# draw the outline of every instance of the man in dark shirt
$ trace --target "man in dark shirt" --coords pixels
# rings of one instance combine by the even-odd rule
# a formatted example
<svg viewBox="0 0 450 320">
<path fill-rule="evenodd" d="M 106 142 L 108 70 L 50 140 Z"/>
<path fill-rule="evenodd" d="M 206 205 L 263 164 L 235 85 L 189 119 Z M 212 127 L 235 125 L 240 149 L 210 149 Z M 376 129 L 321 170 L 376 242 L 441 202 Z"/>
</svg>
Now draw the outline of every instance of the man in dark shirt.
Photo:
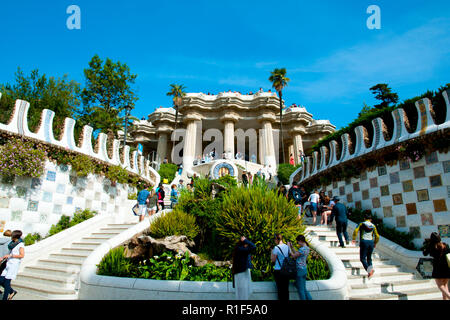
<svg viewBox="0 0 450 320">
<path fill-rule="evenodd" d="M 335 216 L 336 218 L 336 231 L 339 241 L 341 247 L 345 249 L 345 246 L 342 237 L 343 233 L 347 246 L 349 243 L 349 237 L 347 232 L 348 216 L 348 211 L 345 205 L 339 202 L 341 200 L 336 196 L 332 199 L 335 203 L 332 210 L 329 224 L 331 224 Z"/>
</svg>

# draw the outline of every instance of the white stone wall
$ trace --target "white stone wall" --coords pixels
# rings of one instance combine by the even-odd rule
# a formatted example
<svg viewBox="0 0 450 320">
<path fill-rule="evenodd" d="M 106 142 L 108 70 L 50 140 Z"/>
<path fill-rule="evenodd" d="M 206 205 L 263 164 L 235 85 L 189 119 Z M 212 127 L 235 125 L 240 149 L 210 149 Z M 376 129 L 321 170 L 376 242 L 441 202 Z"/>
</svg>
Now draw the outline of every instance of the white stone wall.
<svg viewBox="0 0 450 320">
<path fill-rule="evenodd" d="M 342 203 L 349 207 L 371 210 L 377 217 L 382 218 L 384 223 L 400 231 L 411 232 L 415 235 L 414 244 L 420 248 L 425 238 L 429 238 L 431 232 L 439 232 L 445 242 L 450 243 L 450 216 L 449 212 L 450 204 L 450 153 L 443 153 L 435 152 L 415 162 L 401 161 L 391 166 L 381 166 L 372 171 L 363 171 L 359 177 L 339 181 L 326 186 L 326 194 L 340 197 Z"/>
<path fill-rule="evenodd" d="M 137 192 L 134 187 L 129 190 L 128 184 L 111 186 L 111 182 L 103 176 L 91 174 L 86 177 L 77 177 L 76 173 L 72 171 L 70 165 L 58 165 L 47 160 L 44 173 L 40 178 L 19 177 L 11 184 L 0 183 L 0 226 L 5 230 L 21 230 L 25 234 L 36 232 L 46 236 L 52 224 L 56 224 L 60 219 L 62 215 L 71 216 L 78 209 L 89 209 L 94 210 L 101 214 L 107 213 L 112 214 L 118 214 L 130 208 L 127 202 L 129 193 Z"/>
</svg>

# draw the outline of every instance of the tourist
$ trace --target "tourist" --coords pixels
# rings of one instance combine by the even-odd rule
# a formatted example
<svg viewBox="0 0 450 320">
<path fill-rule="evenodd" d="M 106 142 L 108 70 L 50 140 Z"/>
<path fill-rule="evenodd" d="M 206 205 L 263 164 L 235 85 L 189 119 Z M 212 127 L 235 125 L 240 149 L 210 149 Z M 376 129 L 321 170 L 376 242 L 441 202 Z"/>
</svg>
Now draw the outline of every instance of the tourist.
<svg viewBox="0 0 450 320">
<path fill-rule="evenodd" d="M 328 216 L 331 215 L 332 208 L 334 207 L 335 203 L 335 202 L 325 195 L 323 199 L 323 201 L 321 205 L 322 209 L 321 214 L 321 225 L 327 225 L 328 221 Z"/>
<path fill-rule="evenodd" d="M 443 300 L 450 300 L 450 295 L 448 286 L 450 277 L 450 269 L 447 255 L 450 253 L 449 245 L 441 241 L 440 235 L 436 232 L 432 232 L 429 239 L 425 239 L 423 253 L 425 256 L 430 255 L 433 259 L 433 265 L 432 278 L 434 278 L 438 289 L 442 292 Z"/>
<path fill-rule="evenodd" d="M 291 188 L 289 189 L 288 196 L 288 201 L 294 201 L 295 206 L 298 208 L 298 217 L 302 216 L 301 215 L 302 205 L 301 201 L 302 199 L 302 194 L 301 189 L 298 188 L 298 184 L 295 182 L 293 182 Z"/>
<path fill-rule="evenodd" d="M 372 264 L 372 254 L 374 250 L 379 239 L 379 235 L 376 227 L 372 222 L 372 217 L 370 212 L 365 213 L 365 221 L 359 224 L 355 230 L 354 230 L 352 243 L 355 244 L 356 242 L 355 240 L 359 231 L 360 235 L 360 260 L 363 265 L 364 269 L 368 272 L 368 280 L 372 277 L 375 271 Z M 337 202 L 334 208 L 340 204 Z"/>
<path fill-rule="evenodd" d="M 263 93 L 263 90 L 261 86 L 258 92 L 259 93 Z"/>
<path fill-rule="evenodd" d="M 269 175 L 269 181 L 271 181 L 274 173 L 270 164 L 267 169 L 267 171 Z"/>
<path fill-rule="evenodd" d="M 254 154 L 252 154 L 251 158 L 251 162 L 256 163 L 256 155 Z"/>
<path fill-rule="evenodd" d="M 290 160 L 289 161 L 290 165 L 294 166 L 295 164 L 294 157 L 292 153 L 290 155 Z"/>
<path fill-rule="evenodd" d="M 11 280 L 15 280 L 18 272 L 21 260 L 24 256 L 24 248 L 25 246 L 23 240 L 21 239 L 22 231 L 18 230 L 14 230 L 11 234 L 11 241 L 8 246 L 9 253 L 2 257 L 2 261 L 6 259 L 6 266 L 2 272 L 0 278 L 0 284 L 4 289 L 3 300 L 11 300 L 17 293 L 17 291 L 11 288 Z"/>
<path fill-rule="evenodd" d="M 156 212 L 164 210 L 164 205 L 165 191 L 163 186 L 161 182 L 157 191 L 158 201 L 157 207 L 158 211 Z"/>
<path fill-rule="evenodd" d="M 147 206 L 148 200 L 150 193 L 148 190 L 148 186 L 146 185 L 143 190 L 139 191 L 137 197 L 137 201 L 139 206 L 139 210 L 138 214 L 139 218 L 139 222 L 143 221 L 144 218 L 147 213 Z"/>
<path fill-rule="evenodd" d="M 156 213 L 157 211 L 157 207 L 158 197 L 155 191 L 156 190 L 152 190 L 148 199 L 147 207 L 149 216 L 150 216 Z"/>
<path fill-rule="evenodd" d="M 8 244 L 10 241 L 10 240 L 12 232 L 10 229 L 4 231 L 1 241 L 2 241 L 3 245 L 0 246 L 0 257 L 2 257 L 7 254 L 9 253 Z"/>
<path fill-rule="evenodd" d="M 183 168 L 182 164 L 179 165 L 178 173 L 181 177 L 182 173 Z"/>
<path fill-rule="evenodd" d="M 166 156 L 163 161 L 164 164 L 168 164 L 168 159 Z"/>
<path fill-rule="evenodd" d="M 300 187 L 300 193 L 302 198 L 301 202 L 301 206 L 303 207 L 305 202 L 307 202 L 307 200 L 309 196 L 309 195 L 306 191 L 304 187 L 302 187 L 304 186 Z"/>
<path fill-rule="evenodd" d="M 245 170 L 242 175 L 242 181 L 245 187 L 249 186 L 248 185 L 248 178 L 247 173 Z"/>
<path fill-rule="evenodd" d="M 214 160 L 216 155 L 216 152 L 214 147 L 210 154 L 211 159 Z"/>
<path fill-rule="evenodd" d="M 316 224 L 316 220 L 318 208 L 319 199 L 319 197 L 320 199 L 318 190 L 316 190 L 309 196 L 308 201 L 309 203 L 310 201 L 311 210 L 313 217 L 313 219 L 312 224 L 315 225 Z"/>
<path fill-rule="evenodd" d="M 281 274 L 280 270 L 282 265 L 285 258 L 289 256 L 290 252 L 289 246 L 283 243 L 283 238 L 281 234 L 276 234 L 274 238 L 276 245 L 272 251 L 271 255 L 271 259 L 272 263 L 275 263 L 274 268 L 274 276 L 277 288 L 278 298 L 280 300 L 289 300 L 289 278 Z"/>
<path fill-rule="evenodd" d="M 179 185 L 178 183 L 177 188 L 181 193 L 181 190 L 185 188 L 184 183 L 183 185 L 184 181 L 185 180 L 181 179 L 179 181 Z"/>
<path fill-rule="evenodd" d="M 170 197 L 171 205 L 172 210 L 177 203 L 178 203 L 178 193 L 176 184 L 172 184 L 171 189 Z"/>
<path fill-rule="evenodd" d="M 299 246 L 299 250 L 295 251 L 290 242 L 287 243 L 291 251 L 291 256 L 296 259 L 297 265 L 296 287 L 297 287 L 300 299 L 301 300 L 312 300 L 310 293 L 306 290 L 307 267 L 307 260 L 310 250 L 307 241 L 303 235 L 299 235 L 296 239 L 297 243 Z"/>
<path fill-rule="evenodd" d="M 333 208 L 331 210 L 330 220 L 329 224 L 331 225 L 335 216 L 336 220 L 336 233 L 339 240 L 339 243 L 342 248 L 346 248 L 345 247 L 342 237 L 343 233 L 347 246 L 349 243 L 349 237 L 347 232 L 348 218 L 348 211 L 345 205 L 339 202 L 340 198 L 336 196 L 331 200 L 334 202 Z"/>
<path fill-rule="evenodd" d="M 240 239 L 233 252 L 232 264 L 233 284 L 233 288 L 235 288 L 236 298 L 238 300 L 248 300 L 251 293 L 251 271 L 252 267 L 251 258 L 251 253 L 255 251 L 256 247 L 254 244 L 243 236 Z"/>
</svg>

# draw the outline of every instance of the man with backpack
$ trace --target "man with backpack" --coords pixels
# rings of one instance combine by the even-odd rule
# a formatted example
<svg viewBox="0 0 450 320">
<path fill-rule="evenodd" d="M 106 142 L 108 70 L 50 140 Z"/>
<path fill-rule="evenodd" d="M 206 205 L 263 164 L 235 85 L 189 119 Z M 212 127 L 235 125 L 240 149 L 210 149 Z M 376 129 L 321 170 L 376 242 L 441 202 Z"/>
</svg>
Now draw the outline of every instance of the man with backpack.
<svg viewBox="0 0 450 320">
<path fill-rule="evenodd" d="M 139 214 L 138 212 L 139 218 L 139 222 L 143 221 L 144 218 L 147 213 L 147 203 L 150 193 L 148 190 L 148 186 L 146 185 L 143 190 L 140 191 L 137 196 L 137 200 L 139 207 Z"/>
<path fill-rule="evenodd" d="M 345 246 L 342 237 L 343 233 L 347 246 L 349 243 L 349 237 L 347 231 L 348 218 L 349 214 L 346 206 L 339 202 L 340 198 L 336 196 L 331 199 L 335 203 L 331 211 L 330 219 L 329 224 L 331 225 L 334 217 L 336 217 L 336 232 L 340 243 L 340 247 L 345 248 Z"/>
<path fill-rule="evenodd" d="M 165 193 L 164 188 L 162 184 L 161 182 L 157 190 L 158 203 L 157 210 L 158 208 L 157 212 L 161 211 L 159 210 L 164 210 L 164 203 Z"/>
</svg>

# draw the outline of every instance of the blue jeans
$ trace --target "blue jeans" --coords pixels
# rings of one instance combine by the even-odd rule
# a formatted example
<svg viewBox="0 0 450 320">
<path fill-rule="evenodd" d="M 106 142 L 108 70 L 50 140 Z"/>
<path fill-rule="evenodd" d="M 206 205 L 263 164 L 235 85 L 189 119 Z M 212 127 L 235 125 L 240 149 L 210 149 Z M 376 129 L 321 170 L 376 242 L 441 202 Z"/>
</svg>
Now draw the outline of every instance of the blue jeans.
<svg viewBox="0 0 450 320">
<path fill-rule="evenodd" d="M 360 260 L 363 265 L 363 266 L 366 271 L 370 272 L 372 268 L 372 255 L 374 248 L 374 241 L 372 240 L 361 240 L 360 243 Z"/>
<path fill-rule="evenodd" d="M 342 234 L 343 234 L 345 239 L 348 243 L 349 239 L 349 237 L 347 231 L 347 222 L 340 222 L 336 220 L 336 231 L 339 241 L 341 247 L 345 246 L 342 238 Z"/>
<path fill-rule="evenodd" d="M 297 271 L 296 284 L 298 291 L 300 299 L 301 300 L 312 300 L 312 298 L 309 292 L 307 291 L 306 286 L 307 268 L 298 268 Z"/>
<path fill-rule="evenodd" d="M 11 279 L 7 279 L 3 276 L 0 276 L 0 285 L 4 287 L 4 289 L 3 300 L 7 300 L 9 295 L 9 294 L 13 292 L 13 290 L 11 287 Z"/>
</svg>

